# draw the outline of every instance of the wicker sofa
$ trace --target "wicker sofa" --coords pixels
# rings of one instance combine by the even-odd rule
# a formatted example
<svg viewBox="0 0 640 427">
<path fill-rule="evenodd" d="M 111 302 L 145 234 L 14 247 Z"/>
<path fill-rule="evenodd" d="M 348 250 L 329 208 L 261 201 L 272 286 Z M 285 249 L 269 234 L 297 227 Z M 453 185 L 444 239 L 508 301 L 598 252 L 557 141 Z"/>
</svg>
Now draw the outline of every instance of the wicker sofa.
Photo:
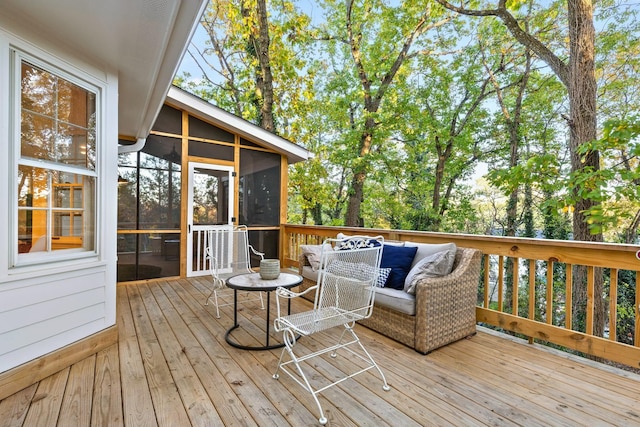
<svg viewBox="0 0 640 427">
<path fill-rule="evenodd" d="M 422 278 L 416 281 L 415 297 L 397 289 L 376 288 L 375 306 L 371 317 L 359 322 L 365 326 L 406 345 L 421 353 L 426 354 L 438 348 L 476 333 L 476 315 L 475 310 L 481 262 L 481 251 L 475 249 L 458 247 L 455 251 L 455 258 L 451 273 L 442 277 L 432 278 Z M 299 265 L 303 280 L 301 291 L 316 284 L 317 272 L 312 271 L 307 257 L 304 253 L 299 256 Z M 307 297 L 313 300 L 314 295 L 308 292 Z"/>
</svg>

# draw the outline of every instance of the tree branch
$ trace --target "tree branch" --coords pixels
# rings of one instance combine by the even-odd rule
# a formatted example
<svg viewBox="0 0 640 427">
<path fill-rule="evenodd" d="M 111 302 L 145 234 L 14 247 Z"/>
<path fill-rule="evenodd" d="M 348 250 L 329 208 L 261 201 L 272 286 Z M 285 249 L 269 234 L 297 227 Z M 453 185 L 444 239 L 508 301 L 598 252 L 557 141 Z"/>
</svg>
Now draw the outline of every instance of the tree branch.
<svg viewBox="0 0 640 427">
<path fill-rule="evenodd" d="M 506 0 L 499 0 L 497 9 L 490 9 L 476 10 L 455 6 L 445 0 L 435 0 L 441 5 L 447 9 L 468 16 L 478 16 L 483 17 L 490 16 L 494 16 L 502 20 L 506 27 L 517 40 L 532 51 L 539 57 L 546 62 L 565 86 L 569 87 L 569 72 L 568 65 L 539 40 L 532 35 L 521 28 L 517 20 L 506 8 Z"/>
</svg>

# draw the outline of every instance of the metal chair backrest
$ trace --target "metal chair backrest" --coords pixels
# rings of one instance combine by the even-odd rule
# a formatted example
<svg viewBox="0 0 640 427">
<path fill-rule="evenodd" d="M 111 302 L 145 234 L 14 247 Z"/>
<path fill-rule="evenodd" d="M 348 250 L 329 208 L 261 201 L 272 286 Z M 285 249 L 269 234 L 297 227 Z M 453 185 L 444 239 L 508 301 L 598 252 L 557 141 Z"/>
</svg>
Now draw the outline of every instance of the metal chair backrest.
<svg viewBox="0 0 640 427">
<path fill-rule="evenodd" d="M 354 322 L 370 317 L 372 313 L 375 293 L 374 289 L 378 277 L 384 239 L 381 237 L 356 236 L 345 239 L 326 239 L 323 245 L 318 284 L 299 293 L 283 288 L 276 289 L 278 315 L 274 322 L 275 330 L 283 332 L 284 347 L 272 378 L 278 379 L 282 370 L 311 394 L 319 410 L 319 424 L 324 425 L 328 422 L 318 398 L 319 393 L 347 379 L 371 369 L 376 369 L 383 381 L 383 390 L 390 390 L 383 373 L 357 336 L 354 330 Z M 318 387 L 311 383 L 302 363 L 315 357 L 330 353 L 331 358 L 338 358 L 338 350 L 349 358 L 359 360 L 355 366 L 355 370 L 347 368 L 333 382 Z M 313 310 L 298 312 L 282 316 L 280 299 L 289 299 L 299 297 L 312 290 L 316 292 Z M 299 352 L 296 344 L 299 336 L 311 337 L 315 333 L 337 327 L 342 327 L 342 333 L 325 335 L 317 344 Z M 332 338 L 338 338 L 335 344 L 328 345 Z M 364 368 L 359 361 L 364 362 Z"/>
<path fill-rule="evenodd" d="M 243 274 L 252 273 L 250 254 L 250 247 L 248 237 L 248 231 L 246 226 L 221 226 L 207 232 L 207 237 L 206 248 L 209 267 L 214 278 L 225 279 L 236 275 Z"/>
<path fill-rule="evenodd" d="M 321 256 L 321 268 L 318 281 L 319 288 L 314 303 L 314 310 L 317 316 L 337 316 L 355 321 L 369 317 L 372 312 L 375 294 L 374 290 L 379 270 L 384 239 L 382 237 L 355 236 L 345 239 L 326 239 Z M 328 249 L 330 244 L 333 249 Z"/>
</svg>

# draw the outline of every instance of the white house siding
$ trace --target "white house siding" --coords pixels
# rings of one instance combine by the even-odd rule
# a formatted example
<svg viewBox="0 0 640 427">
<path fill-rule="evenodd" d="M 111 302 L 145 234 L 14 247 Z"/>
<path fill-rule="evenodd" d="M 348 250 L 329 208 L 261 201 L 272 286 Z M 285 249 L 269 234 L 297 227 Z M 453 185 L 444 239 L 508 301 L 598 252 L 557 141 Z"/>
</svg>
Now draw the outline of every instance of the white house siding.
<svg viewBox="0 0 640 427">
<path fill-rule="evenodd" d="M 4 22 L 0 13 L 0 225 L 0 325 L 0 373 L 8 370 L 105 329 L 115 325 L 116 269 L 117 183 L 118 98 L 117 93 L 117 73 L 99 64 L 88 64 L 56 45 L 54 40 L 39 39 L 26 28 L 11 28 L 11 22 Z M 99 144 L 96 169 L 98 174 L 96 191 L 97 209 L 96 229 L 97 255 L 69 261 L 14 268 L 10 266 L 13 237 L 11 223 L 14 206 L 14 189 L 16 176 L 9 173 L 14 157 L 11 147 L 10 118 L 10 46 L 15 46 L 59 68 L 70 71 L 100 87 L 101 97 L 98 108 L 102 111 L 102 126 L 98 130 Z"/>
<path fill-rule="evenodd" d="M 106 328 L 106 270 L 103 266 L 85 271 L 73 271 L 30 280 L 21 280 L 10 284 L 4 283 L 0 285 L 0 351 L 0 372 L 4 371 Z"/>
</svg>

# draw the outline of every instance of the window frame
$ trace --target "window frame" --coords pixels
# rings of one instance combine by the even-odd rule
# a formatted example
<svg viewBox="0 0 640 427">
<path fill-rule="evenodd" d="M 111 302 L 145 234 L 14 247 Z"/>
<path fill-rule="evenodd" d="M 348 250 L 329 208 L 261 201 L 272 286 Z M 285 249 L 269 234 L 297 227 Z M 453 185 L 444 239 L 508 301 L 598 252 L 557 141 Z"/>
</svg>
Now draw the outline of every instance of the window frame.
<svg viewBox="0 0 640 427">
<path fill-rule="evenodd" d="M 9 213 L 10 217 L 9 238 L 9 271 L 16 271 L 29 266 L 73 261 L 86 262 L 88 258 L 94 259 L 99 255 L 101 220 L 100 194 L 102 185 L 101 172 L 104 144 L 103 124 L 106 118 L 103 106 L 105 90 L 104 84 L 67 64 L 56 65 L 57 61 L 48 61 L 10 44 L 9 49 L 9 87 L 10 93 L 9 112 L 10 116 L 9 153 Z M 23 61 L 57 77 L 65 80 L 95 95 L 95 156 L 93 168 L 79 167 L 69 164 L 31 158 L 21 156 L 22 140 L 21 136 L 22 114 L 21 96 L 22 90 L 21 72 Z M 86 237 L 88 232 L 92 233 L 93 248 L 85 249 L 84 247 L 29 253 L 19 253 L 19 198 L 17 182 L 18 172 L 21 166 L 34 167 L 45 169 L 51 173 L 73 174 L 93 180 L 93 206 L 82 206 L 83 216 L 89 211 L 90 220 L 82 237 Z M 48 239 L 53 235 L 55 226 L 53 218 L 55 212 L 59 210 L 53 201 L 53 185 L 48 196 L 49 201 L 46 209 L 50 215 L 46 225 Z"/>
</svg>

